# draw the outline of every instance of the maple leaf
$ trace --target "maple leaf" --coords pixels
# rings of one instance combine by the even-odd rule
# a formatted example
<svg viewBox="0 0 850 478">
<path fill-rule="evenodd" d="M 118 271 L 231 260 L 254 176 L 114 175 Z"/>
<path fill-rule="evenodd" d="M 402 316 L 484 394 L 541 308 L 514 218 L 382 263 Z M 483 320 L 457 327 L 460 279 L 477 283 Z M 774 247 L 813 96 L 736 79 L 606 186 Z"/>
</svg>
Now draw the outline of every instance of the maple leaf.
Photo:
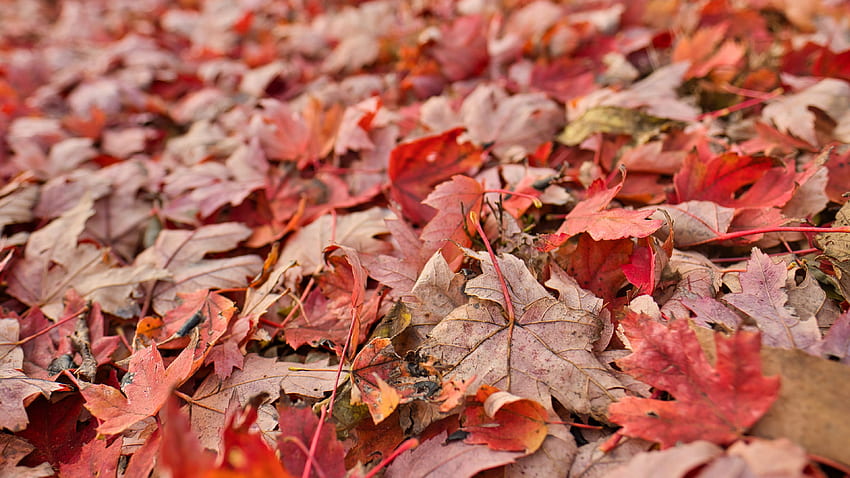
<svg viewBox="0 0 850 478">
<path fill-rule="evenodd" d="M 460 111 L 469 136 L 478 145 L 491 145 L 493 154 L 500 158 L 507 160 L 525 157 L 542 144 L 550 140 L 563 124 L 563 112 L 556 103 L 548 99 L 540 93 L 508 95 L 502 88 L 492 85 L 479 85 L 464 101 Z"/>
<path fill-rule="evenodd" d="M 390 340 L 386 338 L 376 338 L 367 343 L 353 361 L 351 367 L 352 380 L 355 388 L 352 392 L 352 403 L 363 403 L 367 406 L 375 424 L 380 423 L 396 409 L 400 403 L 408 403 L 417 399 L 435 401 L 441 401 L 449 398 L 440 395 L 441 385 L 441 376 L 430 359 L 414 353 L 407 354 L 403 359 L 397 355 Z"/>
<path fill-rule="evenodd" d="M 702 158 L 696 154 L 691 154 L 686 157 L 681 169 L 674 177 L 675 194 L 671 199 L 672 204 L 691 200 L 712 201 L 721 206 L 738 208 L 745 207 L 759 207 L 782 206 L 790 199 L 795 187 L 795 176 L 793 165 L 776 165 L 772 159 L 765 157 L 744 156 L 733 153 L 728 153 L 710 158 Z M 746 186 L 746 192 L 739 193 Z"/>
<path fill-rule="evenodd" d="M 46 315 L 56 318 L 62 309 L 62 298 L 71 286 L 82 296 L 97 302 L 107 311 L 121 317 L 128 317 L 137 313 L 139 306 L 131 296 L 141 282 L 164 278 L 168 272 L 150 264 L 140 264 L 129 267 L 114 267 L 114 262 L 106 252 L 91 244 L 78 244 L 78 239 L 88 219 L 94 214 L 92 197 L 87 194 L 76 205 L 48 224 L 30 235 L 23 260 L 17 263 L 9 278 L 9 293 L 28 305 L 39 306 Z"/>
<path fill-rule="evenodd" d="M 779 393 L 779 378 L 762 376 L 759 353 L 760 341 L 758 334 L 739 332 L 730 338 L 715 333 L 717 353 L 716 363 L 713 367 L 706 358 L 694 333 L 685 320 L 677 320 L 666 326 L 640 314 L 630 313 L 621 323 L 633 345 L 633 354 L 617 362 L 626 373 L 672 395 L 676 401 L 667 402 L 653 399 L 627 397 L 609 406 L 609 419 L 613 422 L 623 425 L 622 434 L 659 442 L 664 448 L 701 439 L 720 444 L 727 444 L 737 439 L 767 411 Z"/>
<path fill-rule="evenodd" d="M 736 209 L 721 206 L 712 201 L 697 201 L 693 200 L 673 205 L 665 204 L 657 206 L 656 209 L 664 211 L 670 216 L 673 233 L 674 244 L 678 247 L 683 248 L 707 242 L 729 231 Z M 656 214 L 652 217 L 661 218 L 663 214 Z"/>
<path fill-rule="evenodd" d="M 0 396 L 2 400 L 4 413 L 0 419 L 0 427 L 14 431 L 19 431 L 26 428 L 28 420 L 24 405 L 24 401 L 30 397 L 39 393 L 48 397 L 55 391 L 68 390 L 68 387 L 62 384 L 46 380 L 31 378 L 20 371 L 23 365 L 24 353 L 18 344 L 20 324 L 16 319 L 0 319 Z"/>
<path fill-rule="evenodd" d="M 716 69 L 715 73 L 728 75 L 730 70 L 734 71 L 738 69 L 738 63 L 744 58 L 745 48 L 732 40 L 723 41 L 728 29 L 728 24 L 724 23 L 719 24 L 697 30 L 693 36 L 679 39 L 673 52 L 672 61 L 677 62 L 691 61 L 691 65 L 684 78 L 703 77 L 711 73 Z"/>
<path fill-rule="evenodd" d="M 280 362 L 273 358 L 264 358 L 252 353 L 245 356 L 242 369 L 234 371 L 226 380 L 216 375 L 209 375 L 195 390 L 191 409 L 192 425 L 205 448 L 217 449 L 220 438 L 220 433 L 225 424 L 223 415 L 234 392 L 240 405 L 247 404 L 251 398 L 259 394 L 267 394 L 270 401 L 277 400 L 282 393 L 316 399 L 324 398 L 324 394 L 334 389 L 336 372 L 326 359 L 307 364 L 292 362 Z M 268 403 L 264 403 L 259 408 L 258 428 L 269 434 L 277 424 L 277 411 Z"/>
<path fill-rule="evenodd" d="M 25 462 L 31 464 L 46 461 L 57 468 L 60 463 L 67 463 L 80 454 L 80 448 L 85 444 L 96 438 L 96 420 L 92 419 L 80 421 L 84 400 L 80 394 L 68 394 L 55 403 L 49 400 L 38 398 L 27 406 L 30 421 L 27 428 L 16 434 L 28 440 L 35 448 Z"/>
<path fill-rule="evenodd" d="M 253 427 L 258 417 L 259 396 L 251 401 L 246 405 L 228 413 L 227 424 L 222 434 L 222 446 L 219 460 L 215 471 L 207 475 L 211 478 L 237 476 L 248 478 L 293 478 L 292 474 L 287 471 L 261 433 L 257 432 Z"/>
<path fill-rule="evenodd" d="M 747 263 L 747 270 L 739 275 L 742 292 L 724 295 L 723 300 L 746 314 L 754 320 L 762 332 L 763 344 L 770 346 L 811 350 L 822 340 L 815 317 L 797 317 L 795 313 L 787 307 L 788 297 L 785 287 L 788 272 L 784 262 L 774 263 L 769 256 L 754 247 Z"/>
<path fill-rule="evenodd" d="M 63 476 L 67 476 L 71 477 L 78 476 L 110 476 L 118 474 L 117 473 L 124 438 L 119 436 L 110 443 L 106 440 L 98 439 L 92 439 L 82 447 L 79 455 L 72 461 L 68 463 L 61 463 L 59 467 L 59 473 Z"/>
<path fill-rule="evenodd" d="M 388 214 L 387 210 L 379 208 L 372 208 L 338 217 L 330 214 L 323 215 L 310 224 L 299 230 L 289 238 L 280 253 L 278 268 L 290 266 L 290 261 L 294 261 L 298 264 L 293 268 L 293 273 L 311 274 L 321 269 L 324 259 L 323 252 L 326 247 L 332 244 L 349 247 L 361 253 L 379 253 L 388 252 L 391 246 L 377 237 L 389 233 L 384 221 Z"/>
<path fill-rule="evenodd" d="M 447 441 L 447 432 L 443 432 L 423 442 L 417 447 L 399 455 L 387 469 L 385 476 L 389 478 L 420 478 L 442 476 L 472 476 L 481 471 L 516 462 L 517 458 L 523 456 L 524 452 L 501 451 L 491 450 L 484 446 L 467 444 L 462 441 Z"/>
<path fill-rule="evenodd" d="M 0 434 L 0 474 L 7 476 L 13 476 L 23 478 L 37 478 L 51 476 L 55 474 L 55 472 L 49 463 L 42 463 L 35 467 L 21 466 L 17 464 L 33 451 L 34 447 L 25 440 L 14 435 L 5 434 Z"/>
<path fill-rule="evenodd" d="M 814 107 L 827 114 L 834 120 L 839 120 L 847 115 L 850 110 L 850 102 L 847 98 L 850 94 L 850 84 L 842 80 L 831 78 L 825 78 L 795 94 L 778 98 L 770 102 L 762 111 L 762 117 L 771 122 L 781 131 L 791 134 L 814 146 L 821 145 L 816 130 L 816 114 L 808 107 Z"/>
<path fill-rule="evenodd" d="M 199 290 L 192 293 L 178 294 L 181 304 L 177 307 L 167 312 L 162 319 L 162 325 L 153 332 L 145 334 L 142 339 L 142 346 L 147 346 L 151 340 L 157 343 L 158 347 L 162 349 L 183 349 L 191 340 L 192 332 L 197 328 L 199 335 L 199 341 L 203 350 L 213 346 L 224 333 L 235 311 L 234 303 L 228 299 L 216 293 L 205 290 Z M 195 358 L 193 369 L 197 366 L 199 358 Z"/>
<path fill-rule="evenodd" d="M 316 429 L 319 424 L 319 419 L 309 407 L 280 406 L 279 411 L 279 427 L 280 433 L 277 440 L 278 449 L 280 453 L 280 459 L 286 470 L 299 476 L 303 471 L 307 461 L 305 450 L 309 449 Z M 330 477 L 345 477 L 344 450 L 342 443 L 337 440 L 334 428 L 325 424 L 322 428 L 315 451 L 313 469 L 316 475 Z"/>
<path fill-rule="evenodd" d="M 391 153 L 388 172 L 391 186 L 390 197 L 401 206 L 406 218 L 415 223 L 425 223 L 437 213 L 429 206 L 421 204 L 435 186 L 456 174 L 465 174 L 477 168 L 483 161 L 483 152 L 470 143 L 460 143 L 459 137 L 463 132 L 463 128 L 455 128 L 438 135 L 426 137 L 398 145 Z"/>
<path fill-rule="evenodd" d="M 539 403 L 510 394 L 487 385 L 482 385 L 474 396 L 474 400 L 468 403 L 463 412 L 461 429 L 468 434 L 464 441 L 473 444 L 485 444 L 493 450 L 524 451 L 529 454 L 533 453 L 542 445 L 547 434 L 547 412 Z"/>
<path fill-rule="evenodd" d="M 165 230 L 160 232 L 154 245 L 139 254 L 134 262 L 138 265 L 149 265 L 167 270 L 171 275 L 168 281 L 161 281 L 154 283 L 150 291 L 153 301 L 154 310 L 161 315 L 178 306 L 177 294 L 194 292 L 202 289 L 225 288 L 237 288 L 246 286 L 249 278 L 255 276 L 262 266 L 262 259 L 255 255 L 243 255 L 229 258 L 213 259 L 205 259 L 206 255 L 213 252 L 221 252 L 230 250 L 250 235 L 251 230 L 239 223 L 222 223 L 202 227 L 192 230 Z"/>
<path fill-rule="evenodd" d="M 80 391 L 86 401 L 85 406 L 93 415 L 103 421 L 98 427 L 98 433 L 109 435 L 122 432 L 140 420 L 155 415 L 165 403 L 173 389 L 182 384 L 189 376 L 192 370 L 197 336 L 190 343 L 166 369 L 162 357 L 155 346 L 150 346 L 137 352 L 131 357 L 124 385 L 121 390 L 111 386 L 102 384 L 88 384 L 83 386 Z"/>
<path fill-rule="evenodd" d="M 293 349 L 309 343 L 315 346 L 328 342 L 338 354 L 342 353 L 343 346 L 350 338 L 350 350 L 355 350 L 360 341 L 377 318 L 381 295 L 374 289 L 366 290 L 366 273 L 355 250 L 344 246 L 333 245 L 325 249 L 327 254 L 332 254 L 336 250 L 344 251 L 342 255 L 334 255 L 327 258 L 326 263 L 332 268 L 319 274 L 316 281 L 318 288 L 310 293 L 302 308 L 302 313 L 293 320 L 284 330 L 287 342 Z M 351 321 L 356 323 L 350 337 Z"/>
<path fill-rule="evenodd" d="M 550 395 L 577 413 L 588 413 L 603 420 L 607 404 L 624 395 L 623 386 L 598 361 L 590 350 L 600 331 L 599 319 L 583 311 L 572 309 L 550 296 L 534 278 L 521 260 L 506 253 L 498 260 L 507 282 L 516 316 L 515 322 L 509 321 L 504 314 L 505 301 L 492 264 L 487 256 L 478 256 L 484 273 L 468 282 L 465 292 L 473 297 L 468 303 L 453 310 L 432 330 L 429 337 L 420 349 L 421 353 L 433 356 L 447 366 L 447 378 L 476 376 L 481 383 L 490 384 L 516 395 L 533 400 L 550 409 L 551 405 Z"/>
<path fill-rule="evenodd" d="M 456 263 L 463 255 L 458 247 L 468 247 L 472 242 L 470 231 L 474 230 L 469 214 L 471 212 L 480 213 L 483 201 L 484 188 L 477 181 L 466 176 L 456 175 L 450 180 L 437 185 L 434 189 L 422 203 L 432 207 L 437 211 L 433 218 L 423 228 L 420 238 L 425 244 L 426 250 L 431 251 L 441 249 L 444 256 L 449 263 Z"/>
<path fill-rule="evenodd" d="M 609 303 L 616 300 L 618 291 L 628 282 L 622 267 L 630 263 L 630 259 L 634 249 L 634 245 L 631 239 L 622 239 L 611 241 L 595 241 L 586 234 L 581 234 L 575 244 L 570 243 L 558 249 L 556 259 L 558 263 L 580 286 Z"/>
<path fill-rule="evenodd" d="M 609 189 L 605 188 L 603 181 L 597 180 L 588 188 L 586 198 L 575 205 L 565 218 L 562 224 L 555 233 L 544 237 L 545 250 L 550 250 L 561 245 L 570 237 L 586 231 L 595 240 L 614 240 L 629 237 L 646 237 L 660 228 L 664 222 L 656 219 L 648 219 L 654 212 L 647 210 L 635 211 L 619 208 L 605 209 L 621 189 L 625 178 L 616 186 Z"/>
<path fill-rule="evenodd" d="M 465 279 L 462 274 L 453 272 L 445 258 L 441 253 L 437 251 L 426 263 L 413 286 L 410 294 L 403 299 L 403 303 L 409 311 L 410 317 L 409 324 L 402 333 L 401 338 L 412 348 L 419 346 L 436 324 L 457 307 L 465 303 L 466 299 L 463 292 Z"/>
<path fill-rule="evenodd" d="M 203 162 L 188 168 L 177 169 L 165 178 L 163 191 L 171 200 L 166 203 L 163 212 L 167 217 L 192 224 L 197 222 L 196 216 L 207 218 L 227 203 L 237 207 L 254 191 L 266 186 L 266 172 L 269 166 L 258 140 L 254 138 L 249 144 L 240 145 L 223 163 L 213 162 Z"/>
<path fill-rule="evenodd" d="M 168 471 L 174 476 L 202 476 L 214 467 L 215 455 L 208 450 L 203 448 L 198 438 L 192 430 L 190 425 L 189 418 L 181 411 L 175 398 L 170 397 L 160 412 L 160 417 L 163 421 L 158 440 L 158 457 L 156 466 L 159 471 Z M 193 457 L 187 461 L 186 457 Z"/>
</svg>

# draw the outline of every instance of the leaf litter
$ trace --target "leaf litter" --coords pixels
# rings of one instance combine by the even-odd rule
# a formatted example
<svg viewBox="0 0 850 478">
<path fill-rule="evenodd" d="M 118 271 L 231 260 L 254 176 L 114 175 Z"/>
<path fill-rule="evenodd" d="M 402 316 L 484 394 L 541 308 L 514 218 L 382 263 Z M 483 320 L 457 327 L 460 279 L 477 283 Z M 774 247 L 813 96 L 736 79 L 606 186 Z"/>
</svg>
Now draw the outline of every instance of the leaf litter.
<svg viewBox="0 0 850 478">
<path fill-rule="evenodd" d="M 472 476 L 486 470 L 508 476 L 648 476 L 662 468 L 672 476 L 829 476 L 850 472 L 845 443 L 850 416 L 842 403 L 850 354 L 850 277 L 848 139 L 847 5 L 840 2 L 617 2 L 484 1 L 480 2 L 166 2 L 16 0 L 0 20 L 0 387 L 4 452 L 0 472 L 17 476 L 376 476 Z M 45 423 L 67 410 L 54 434 Z"/>
</svg>

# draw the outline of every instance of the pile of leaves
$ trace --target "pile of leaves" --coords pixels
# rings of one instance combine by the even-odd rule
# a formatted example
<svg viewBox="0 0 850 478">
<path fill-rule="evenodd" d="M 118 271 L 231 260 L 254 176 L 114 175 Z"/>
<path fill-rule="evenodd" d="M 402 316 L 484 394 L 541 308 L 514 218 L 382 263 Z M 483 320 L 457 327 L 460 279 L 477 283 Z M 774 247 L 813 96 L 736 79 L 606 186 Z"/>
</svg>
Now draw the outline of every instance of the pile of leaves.
<svg viewBox="0 0 850 478">
<path fill-rule="evenodd" d="M 832 476 L 850 470 L 850 411 L 843 405 L 850 390 L 850 205 L 850 9 L 845 2 L 825 0 L 577 1 L 472 0 L 454 1 L 11 0 L 0 19 L 0 476 L 356 477 L 387 476 L 573 476 L 730 476 Z"/>
</svg>

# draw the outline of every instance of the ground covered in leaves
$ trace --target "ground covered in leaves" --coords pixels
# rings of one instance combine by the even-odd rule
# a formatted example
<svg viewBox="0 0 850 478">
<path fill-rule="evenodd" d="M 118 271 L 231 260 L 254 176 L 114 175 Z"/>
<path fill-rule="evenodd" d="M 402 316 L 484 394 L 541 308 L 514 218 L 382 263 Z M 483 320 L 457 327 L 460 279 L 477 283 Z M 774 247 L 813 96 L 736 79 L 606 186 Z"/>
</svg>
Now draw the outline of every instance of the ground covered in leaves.
<svg viewBox="0 0 850 478">
<path fill-rule="evenodd" d="M 689 477 L 836 476 L 848 471 L 850 368 L 850 205 L 850 6 L 833 0 L 572 1 L 474 0 L 452 1 L 11 0 L 0 18 L 0 476 L 279 477 L 645 476 Z"/>
</svg>

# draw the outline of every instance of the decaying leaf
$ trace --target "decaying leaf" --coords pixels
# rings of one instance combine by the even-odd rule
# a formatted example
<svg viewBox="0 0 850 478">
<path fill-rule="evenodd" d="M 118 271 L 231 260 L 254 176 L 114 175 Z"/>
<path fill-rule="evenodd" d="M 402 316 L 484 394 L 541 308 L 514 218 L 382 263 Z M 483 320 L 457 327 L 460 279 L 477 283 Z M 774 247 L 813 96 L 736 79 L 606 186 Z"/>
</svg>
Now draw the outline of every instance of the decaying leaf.
<svg viewBox="0 0 850 478">
<path fill-rule="evenodd" d="M 776 347 L 798 348 L 811 351 L 822 339 L 814 316 L 800 317 L 786 306 L 788 296 L 785 287 L 787 272 L 784 262 L 774 263 L 765 253 L 753 248 L 751 257 L 747 264 L 747 270 L 739 275 L 743 292 L 725 295 L 724 300 L 749 316 L 756 322 L 763 335 L 763 341 L 765 345 Z"/>
<path fill-rule="evenodd" d="M 568 123 L 566 127 L 558 137 L 558 141 L 569 146 L 578 145 L 593 134 L 602 133 L 631 135 L 637 143 L 643 143 L 668 128 L 674 127 L 678 122 L 668 119 L 656 117 L 639 111 L 618 106 L 597 106 L 587 110 L 578 118 Z"/>
<path fill-rule="evenodd" d="M 455 309 L 434 328 L 421 348 L 421 352 L 435 357 L 447 367 L 447 378 L 478 376 L 479 383 L 490 384 L 513 394 L 536 401 L 548 408 L 552 407 L 551 396 L 571 410 L 604 419 L 607 405 L 624 395 L 623 386 L 597 360 L 591 351 L 593 343 L 600 332 L 599 320 L 584 311 L 572 309 L 549 295 L 535 280 L 520 259 L 504 254 L 500 262 L 510 275 L 505 277 L 511 291 L 516 317 L 513 321 L 506 318 L 505 303 L 489 258 L 480 259 L 485 272 L 468 283 L 467 293 L 475 296 L 466 304 Z"/>
</svg>

